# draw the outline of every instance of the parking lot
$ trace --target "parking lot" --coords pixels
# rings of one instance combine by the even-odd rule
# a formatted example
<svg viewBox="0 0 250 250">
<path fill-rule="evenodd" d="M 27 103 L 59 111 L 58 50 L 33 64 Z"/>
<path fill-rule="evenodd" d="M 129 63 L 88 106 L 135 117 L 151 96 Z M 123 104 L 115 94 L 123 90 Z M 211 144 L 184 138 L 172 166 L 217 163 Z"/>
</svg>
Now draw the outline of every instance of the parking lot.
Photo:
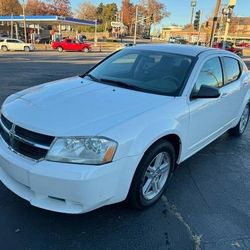
<svg viewBox="0 0 250 250">
<path fill-rule="evenodd" d="M 67 215 L 50 212 L 33 207 L 27 202 L 18 197 L 0 184 L 0 249 L 119 249 L 246 249 L 250 249 L 250 201 L 249 197 L 250 185 L 250 156 L 249 152 L 250 138 L 250 125 L 242 138 L 234 138 L 226 134 L 221 137 L 181 165 L 175 172 L 171 185 L 161 200 L 154 207 L 141 212 L 131 209 L 124 203 L 108 206 L 86 214 L 78 215 Z M 83 73 L 92 66 L 108 55 L 107 53 L 63 53 L 51 52 L 17 53 L 12 52 L 8 53 L 0 53 L 0 105 L 7 96 L 15 92 L 34 85 Z M 245 59 L 250 69 L 250 58 L 245 58 Z"/>
</svg>

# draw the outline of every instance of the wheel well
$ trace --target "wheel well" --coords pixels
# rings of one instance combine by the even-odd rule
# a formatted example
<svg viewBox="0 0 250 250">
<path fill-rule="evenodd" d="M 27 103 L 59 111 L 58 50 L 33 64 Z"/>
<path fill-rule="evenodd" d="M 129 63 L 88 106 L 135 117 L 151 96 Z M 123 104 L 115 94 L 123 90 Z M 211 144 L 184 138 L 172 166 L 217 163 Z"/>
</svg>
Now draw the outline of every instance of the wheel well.
<svg viewBox="0 0 250 250">
<path fill-rule="evenodd" d="M 170 142 L 173 146 L 175 151 L 176 156 L 176 160 L 177 162 L 180 156 L 181 150 L 181 140 L 179 136 L 175 134 L 170 134 L 168 135 L 167 135 L 159 139 L 152 144 L 147 150 L 147 151 L 154 145 L 160 142 L 161 141 L 166 141 Z"/>
<path fill-rule="evenodd" d="M 174 148 L 176 156 L 176 161 L 178 161 L 180 155 L 181 149 L 181 140 L 179 136 L 175 134 L 172 134 L 168 135 L 160 139 L 166 140 L 172 144 Z"/>
</svg>

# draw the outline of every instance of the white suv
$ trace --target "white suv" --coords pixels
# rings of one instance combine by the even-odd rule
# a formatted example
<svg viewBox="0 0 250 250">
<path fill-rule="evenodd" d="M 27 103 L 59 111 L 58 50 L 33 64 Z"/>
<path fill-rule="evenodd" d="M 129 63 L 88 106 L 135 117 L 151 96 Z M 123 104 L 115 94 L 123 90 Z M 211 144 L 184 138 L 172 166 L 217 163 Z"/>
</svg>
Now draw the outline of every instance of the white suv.
<svg viewBox="0 0 250 250">
<path fill-rule="evenodd" d="M 115 53 L 83 75 L 37 86 L 9 96 L 2 106 L 0 124 L 0 179 L 8 188 L 37 207 L 65 213 L 83 213 L 100 207 L 127 199 L 136 207 L 141 209 L 152 205 L 162 196 L 175 167 L 227 131 L 232 135 L 241 136 L 245 130 L 249 119 L 250 75 L 244 62 L 236 55 L 226 51 L 195 46 L 157 45 L 139 45 L 123 49 Z"/>
<path fill-rule="evenodd" d="M 0 47 L 2 51 L 6 52 L 10 50 L 17 51 L 24 51 L 29 52 L 34 50 L 35 48 L 33 44 L 26 43 L 22 41 L 17 39 L 7 38 L 1 38 L 0 36 Z"/>
</svg>

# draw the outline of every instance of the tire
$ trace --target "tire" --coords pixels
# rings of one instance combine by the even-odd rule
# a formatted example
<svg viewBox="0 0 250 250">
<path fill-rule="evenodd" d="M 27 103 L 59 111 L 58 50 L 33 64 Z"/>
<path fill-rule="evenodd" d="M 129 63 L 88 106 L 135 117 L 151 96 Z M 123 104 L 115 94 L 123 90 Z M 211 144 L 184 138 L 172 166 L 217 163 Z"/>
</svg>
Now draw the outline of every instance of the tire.
<svg viewBox="0 0 250 250">
<path fill-rule="evenodd" d="M 236 53 L 239 57 L 243 57 L 243 53 L 242 52 L 238 52 Z"/>
<path fill-rule="evenodd" d="M 233 128 L 228 131 L 230 135 L 237 137 L 240 137 L 244 132 L 247 127 L 249 119 L 250 111 L 250 106 L 248 103 L 245 108 L 238 124 Z"/>
<path fill-rule="evenodd" d="M 30 52 L 30 48 L 27 46 L 25 46 L 24 49 L 25 52 Z"/>
<path fill-rule="evenodd" d="M 8 47 L 4 45 L 1 47 L 1 49 L 3 52 L 7 52 L 8 51 Z"/>
<path fill-rule="evenodd" d="M 127 200 L 132 207 L 142 210 L 151 206 L 157 202 L 165 191 L 173 172 L 176 161 L 175 151 L 173 146 L 171 143 L 162 140 L 153 145 L 145 154 L 142 159 L 138 166 L 134 176 L 132 182 L 128 196 Z M 159 164 L 156 164 L 156 159 L 158 159 L 158 162 L 161 162 L 160 167 L 158 170 L 155 170 Z M 168 162 L 168 167 L 164 166 L 165 163 L 165 166 Z M 155 186 L 157 182 L 159 184 Z M 158 182 L 156 181 L 158 177 Z M 156 192 L 154 191 L 160 189 Z"/>
<path fill-rule="evenodd" d="M 84 48 L 83 51 L 84 53 L 88 53 L 89 51 L 89 49 L 88 48 Z"/>
<path fill-rule="evenodd" d="M 61 47 L 57 47 L 57 51 L 61 53 L 62 51 L 63 53 L 63 48 Z"/>
</svg>

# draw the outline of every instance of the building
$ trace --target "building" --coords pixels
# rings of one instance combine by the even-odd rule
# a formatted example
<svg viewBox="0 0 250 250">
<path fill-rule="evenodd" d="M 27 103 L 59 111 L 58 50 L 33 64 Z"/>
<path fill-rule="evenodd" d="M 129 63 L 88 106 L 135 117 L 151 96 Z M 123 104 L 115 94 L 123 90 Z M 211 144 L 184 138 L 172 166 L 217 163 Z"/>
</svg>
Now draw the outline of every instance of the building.
<svg viewBox="0 0 250 250">
<path fill-rule="evenodd" d="M 209 34 L 208 33 L 206 29 L 202 26 L 201 31 L 199 32 L 193 29 L 194 28 L 190 25 L 188 25 L 184 27 L 182 26 L 169 26 L 165 27 L 162 29 L 161 38 L 167 41 L 169 41 L 173 38 L 175 38 L 177 37 L 185 40 L 190 43 L 195 43 L 199 41 L 200 42 L 205 44 L 206 42 L 207 44 Z"/>
<path fill-rule="evenodd" d="M 229 30 L 228 36 L 227 40 L 234 42 L 242 42 L 242 41 L 246 42 L 250 42 L 250 17 L 232 17 Z M 218 40 L 223 40 L 225 29 L 225 21 L 224 23 L 222 19 L 220 20 L 219 21 L 218 28 L 215 34 L 215 39 Z M 208 26 L 211 27 L 212 25 L 212 20 L 209 20 L 208 22 Z"/>
</svg>

